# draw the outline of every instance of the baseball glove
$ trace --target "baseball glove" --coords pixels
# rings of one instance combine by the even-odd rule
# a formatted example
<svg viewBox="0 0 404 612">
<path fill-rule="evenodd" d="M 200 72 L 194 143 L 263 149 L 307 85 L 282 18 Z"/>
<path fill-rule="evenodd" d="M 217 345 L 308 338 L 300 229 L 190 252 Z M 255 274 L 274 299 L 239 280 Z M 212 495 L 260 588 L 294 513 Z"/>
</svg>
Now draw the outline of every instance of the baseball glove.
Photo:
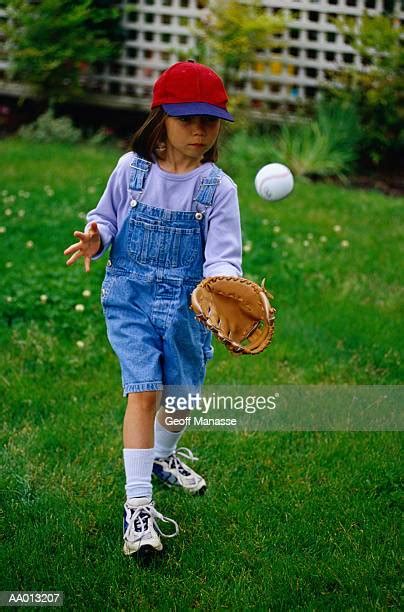
<svg viewBox="0 0 404 612">
<path fill-rule="evenodd" d="M 270 344 L 274 331 L 274 322 L 276 310 L 271 305 L 268 298 L 274 297 L 264 288 L 265 278 L 260 286 L 254 282 L 242 277 L 222 276 L 214 276 L 203 279 L 194 289 L 191 296 L 191 308 L 199 321 L 215 334 L 219 341 L 223 342 L 230 352 L 238 354 L 256 354 L 261 352 Z"/>
</svg>

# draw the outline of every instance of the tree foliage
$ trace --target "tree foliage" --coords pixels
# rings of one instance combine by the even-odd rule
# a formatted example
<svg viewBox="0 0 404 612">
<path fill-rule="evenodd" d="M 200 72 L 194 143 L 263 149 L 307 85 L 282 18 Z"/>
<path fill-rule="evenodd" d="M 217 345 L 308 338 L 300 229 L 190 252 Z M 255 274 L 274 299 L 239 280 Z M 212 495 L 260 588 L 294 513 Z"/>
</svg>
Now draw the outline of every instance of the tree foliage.
<svg viewBox="0 0 404 612">
<path fill-rule="evenodd" d="M 7 20 L 2 27 L 7 43 L 7 51 L 11 66 L 10 71 L 11 78 L 34 85 L 41 94 L 58 101 L 82 95 L 85 78 L 91 64 L 111 60 L 119 54 L 123 35 L 119 25 L 120 19 L 120 9 L 113 3 L 106 0 L 39 0 L 35 2 L 24 0 L 7 0 Z"/>
</svg>

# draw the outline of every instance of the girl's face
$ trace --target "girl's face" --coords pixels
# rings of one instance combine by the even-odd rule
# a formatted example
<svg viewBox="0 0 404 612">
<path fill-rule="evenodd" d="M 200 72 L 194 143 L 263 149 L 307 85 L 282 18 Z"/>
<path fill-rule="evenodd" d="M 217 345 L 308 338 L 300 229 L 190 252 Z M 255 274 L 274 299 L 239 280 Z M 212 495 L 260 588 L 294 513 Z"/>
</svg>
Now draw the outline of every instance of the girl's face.
<svg viewBox="0 0 404 612">
<path fill-rule="evenodd" d="M 175 155 L 176 159 L 184 161 L 192 161 L 200 163 L 204 155 L 214 144 L 217 140 L 220 128 L 220 118 L 205 116 L 193 116 L 175 117 L 167 116 L 165 123 L 167 138 L 166 144 L 167 150 L 167 156 Z"/>
</svg>

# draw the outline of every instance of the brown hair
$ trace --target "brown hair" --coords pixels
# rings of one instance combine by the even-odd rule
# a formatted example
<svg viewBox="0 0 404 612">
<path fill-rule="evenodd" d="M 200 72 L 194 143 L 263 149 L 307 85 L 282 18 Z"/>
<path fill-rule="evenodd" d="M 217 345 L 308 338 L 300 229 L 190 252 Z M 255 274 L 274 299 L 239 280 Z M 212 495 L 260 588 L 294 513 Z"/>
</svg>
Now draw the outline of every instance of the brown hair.
<svg viewBox="0 0 404 612">
<path fill-rule="evenodd" d="M 161 106 L 151 110 L 143 125 L 136 131 L 131 140 L 131 149 L 141 157 L 145 158 L 149 161 L 153 161 L 153 154 L 158 154 L 159 147 L 166 142 L 167 136 L 165 126 L 165 119 L 167 115 L 163 110 Z M 213 145 L 203 156 L 202 163 L 209 162 L 216 162 L 218 158 L 218 140 Z"/>
</svg>

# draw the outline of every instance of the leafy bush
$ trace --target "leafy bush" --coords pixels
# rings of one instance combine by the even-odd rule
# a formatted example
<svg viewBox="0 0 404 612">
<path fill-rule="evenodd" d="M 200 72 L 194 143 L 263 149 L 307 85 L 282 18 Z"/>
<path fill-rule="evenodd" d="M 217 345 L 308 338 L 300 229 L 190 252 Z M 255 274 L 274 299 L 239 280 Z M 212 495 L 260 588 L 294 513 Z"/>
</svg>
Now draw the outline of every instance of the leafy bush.
<svg viewBox="0 0 404 612">
<path fill-rule="evenodd" d="M 63 117 L 55 118 L 53 109 L 49 108 L 45 113 L 40 116 L 33 123 L 21 127 L 18 133 L 21 137 L 27 140 L 44 143 L 58 142 L 75 143 L 81 140 L 82 135 L 80 130 L 74 126 L 72 120 L 68 117 Z"/>
<path fill-rule="evenodd" d="M 242 0 L 210 0 L 207 4 L 207 10 L 198 22 L 196 32 L 198 48 L 196 52 L 200 60 L 219 68 L 225 84 L 228 85 L 238 79 L 240 71 L 249 69 L 254 67 L 258 60 L 258 53 L 264 49 L 280 46 L 280 39 L 275 37 L 284 31 L 286 24 L 286 18 L 281 14 L 269 14 L 260 0 L 251 0 L 247 3 Z"/>
<path fill-rule="evenodd" d="M 1 27 L 7 42 L 7 52 L 11 63 L 10 76 L 14 78 L 33 85 L 45 96 L 59 101 L 81 95 L 91 64 L 110 60 L 119 55 L 123 34 L 119 26 L 121 10 L 106 0 L 39 0 L 34 3 L 23 0 L 8 0 L 6 14 L 8 18 Z"/>
<path fill-rule="evenodd" d="M 320 104 L 317 109 L 315 119 L 298 125 L 285 124 L 281 129 L 280 134 L 274 146 L 275 154 L 289 166 L 296 175 L 316 175 L 321 176 L 336 175 L 341 178 L 351 171 L 358 154 L 357 149 L 361 136 L 356 109 L 352 106 L 342 106 L 332 102 Z"/>
<path fill-rule="evenodd" d="M 361 152 L 364 157 L 370 159 L 376 165 L 388 158 L 392 159 L 397 158 L 404 143 L 403 121 L 404 117 L 403 93 L 404 89 L 404 52 L 402 41 L 404 30 L 393 17 L 364 15 L 358 29 L 354 20 L 347 18 L 340 18 L 335 21 L 337 27 L 344 36 L 346 41 L 359 55 L 363 68 L 359 69 L 353 66 L 334 73 L 333 79 L 338 85 L 332 89 L 331 94 L 346 102 L 353 104 L 357 107 L 362 130 Z"/>
<path fill-rule="evenodd" d="M 86 138 L 88 144 L 95 146 L 111 144 L 115 144 L 116 138 L 113 129 L 105 126 L 101 126 L 98 130 L 94 132 Z"/>
<path fill-rule="evenodd" d="M 198 61 L 215 67 L 223 78 L 226 88 L 232 88 L 241 84 L 243 78 L 242 73 L 250 70 L 257 71 L 262 69 L 265 62 L 262 58 L 262 51 L 281 47 L 283 43 L 279 38 L 286 28 L 287 20 L 284 13 L 269 14 L 260 0 L 209 0 L 206 4 L 206 10 L 197 21 L 193 32 L 196 40 L 195 57 Z M 230 98 L 229 107 L 230 112 L 237 112 L 238 120 L 237 127 L 243 129 L 249 125 L 249 113 L 250 103 L 247 96 L 240 91 L 233 92 Z"/>
<path fill-rule="evenodd" d="M 258 168 L 266 163 L 277 162 L 286 164 L 292 171 L 295 176 L 310 175 L 323 176 L 336 175 L 342 178 L 352 170 L 357 156 L 357 150 L 361 135 L 358 123 L 358 118 L 355 107 L 328 102 L 323 102 L 318 105 L 315 116 L 312 120 L 293 124 L 285 124 L 279 129 L 271 128 L 268 134 L 248 133 L 237 133 L 225 143 L 225 147 L 232 161 L 232 167 L 241 167 L 245 164 L 251 164 Z"/>
</svg>

